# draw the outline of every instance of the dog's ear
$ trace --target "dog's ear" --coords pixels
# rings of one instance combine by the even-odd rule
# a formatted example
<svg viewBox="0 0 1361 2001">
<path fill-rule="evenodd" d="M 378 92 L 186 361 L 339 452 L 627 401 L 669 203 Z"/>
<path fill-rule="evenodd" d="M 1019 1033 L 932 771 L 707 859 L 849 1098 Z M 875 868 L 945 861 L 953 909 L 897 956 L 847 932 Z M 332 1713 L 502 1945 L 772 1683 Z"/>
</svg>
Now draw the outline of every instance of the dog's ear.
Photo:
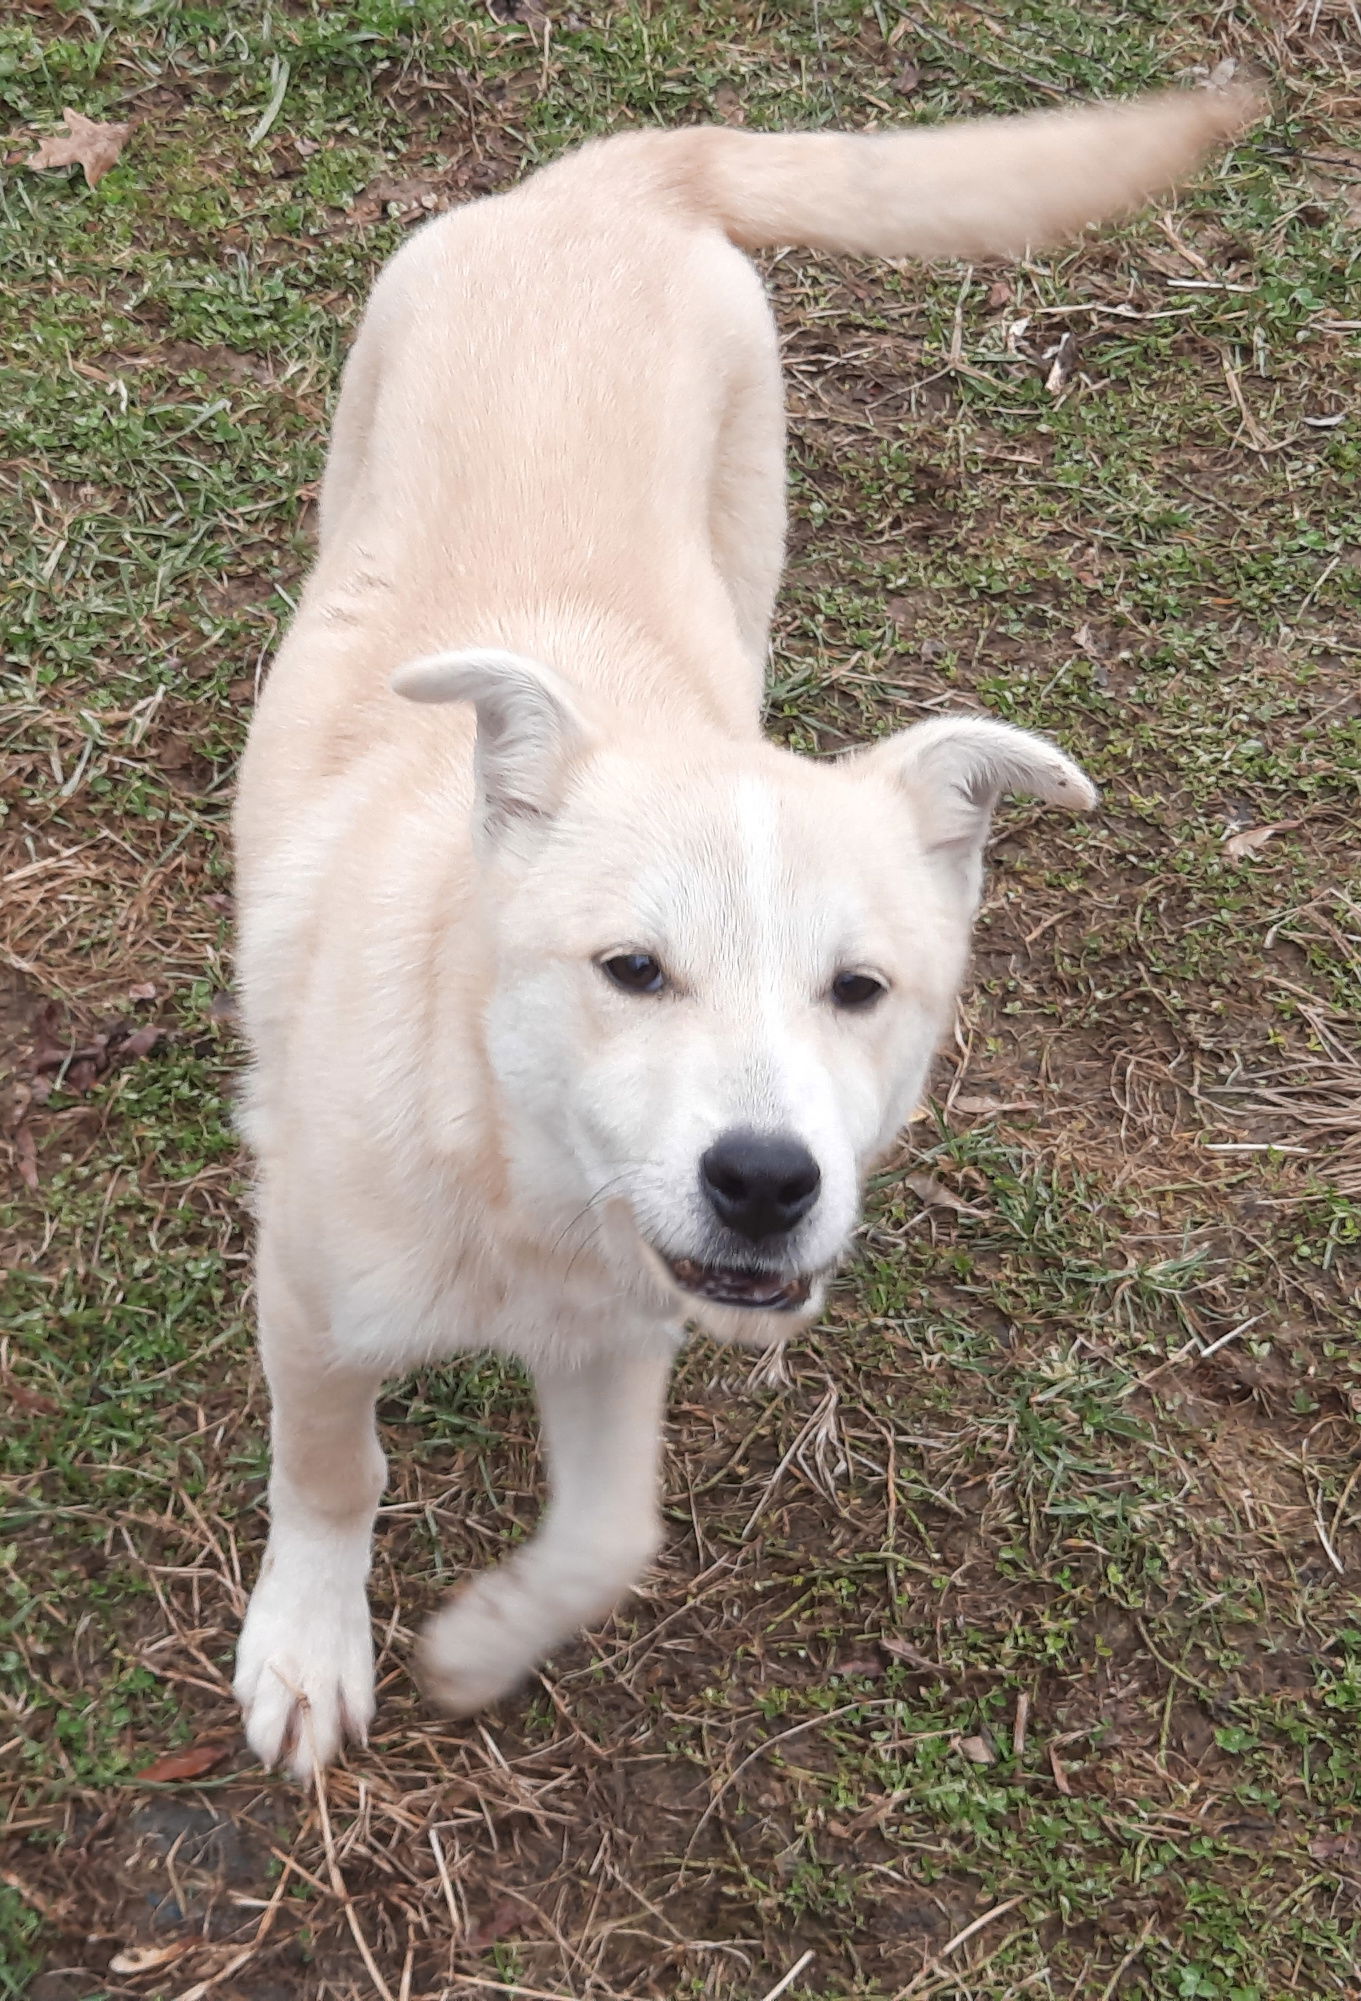
<svg viewBox="0 0 1361 2001">
<path fill-rule="evenodd" d="M 391 686 L 399 696 L 421 703 L 467 702 L 475 707 L 477 724 L 475 758 L 480 833 L 492 844 L 502 839 L 521 840 L 550 819 L 561 803 L 570 766 L 589 747 L 590 731 L 566 684 L 551 668 L 529 658 L 497 649 L 474 649 L 427 655 L 402 665 L 392 677 Z"/>
<path fill-rule="evenodd" d="M 923 722 L 855 754 L 852 762 L 893 780 L 908 794 L 927 852 L 956 873 L 971 901 L 976 901 L 981 886 L 982 852 L 997 801 L 1004 795 L 1021 794 L 1076 811 L 1091 811 L 1098 799 L 1097 790 L 1077 765 L 1046 739 L 993 719 L 960 715 Z"/>
</svg>

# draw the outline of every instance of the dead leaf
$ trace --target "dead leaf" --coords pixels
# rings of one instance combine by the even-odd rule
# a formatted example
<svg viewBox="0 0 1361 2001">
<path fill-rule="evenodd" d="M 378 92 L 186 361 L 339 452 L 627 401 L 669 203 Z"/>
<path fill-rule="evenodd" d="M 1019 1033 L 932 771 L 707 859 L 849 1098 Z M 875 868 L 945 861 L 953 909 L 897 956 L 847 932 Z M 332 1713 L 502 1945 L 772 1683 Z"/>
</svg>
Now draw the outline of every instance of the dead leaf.
<svg viewBox="0 0 1361 2001">
<path fill-rule="evenodd" d="M 228 1757 L 231 1747 L 229 1743 L 220 1741 L 201 1741 L 178 1751 L 165 1754 L 134 1774 L 138 1780 L 157 1782 L 181 1781 L 195 1778 L 212 1769 Z"/>
<path fill-rule="evenodd" d="M 128 997 L 133 1003 L 156 1000 L 158 990 L 154 983 L 146 982 L 130 988 Z"/>
<path fill-rule="evenodd" d="M 996 310 L 1010 303 L 1014 297 L 1014 292 L 1010 282 L 1005 279 L 998 279 L 991 286 L 987 295 L 986 304 L 990 310 Z"/>
<path fill-rule="evenodd" d="M 61 1074 L 64 1088 L 70 1088 L 70 1072 L 77 1066 L 82 1065 L 99 1069 L 107 1059 L 107 1035 L 96 1035 L 86 1044 L 78 1045 L 68 1038 L 64 1043 L 40 1039 L 32 1058 L 31 1067 L 36 1075 Z M 46 1028 L 42 1032 L 45 1038 Z"/>
<path fill-rule="evenodd" d="M 967 1202 L 934 1177 L 925 1173 L 905 1176 L 905 1186 L 927 1206 L 940 1208 L 956 1214 L 975 1217 L 980 1216 L 983 1212 Z"/>
<path fill-rule="evenodd" d="M 150 1054 L 164 1038 L 167 1031 L 155 1024 L 137 1025 L 131 1018 L 113 1022 L 77 1045 L 69 1028 L 62 1026 L 50 1002 L 40 1011 L 34 1022 L 35 1049 L 29 1063 L 35 1079 L 34 1098 L 40 1097 L 38 1086 L 44 1084 L 78 1095 L 88 1093 L 113 1064 L 138 1060 Z M 133 990 L 133 999 L 153 998 L 156 990 L 151 984 Z"/>
<path fill-rule="evenodd" d="M 1224 843 L 1226 853 L 1235 858 L 1241 858 L 1262 849 L 1277 833 L 1294 829 L 1302 824 L 1299 819 L 1285 822 L 1274 823 L 1243 829 L 1227 837 Z"/>
<path fill-rule="evenodd" d="M 988 1741 L 979 1734 L 967 1737 L 954 1737 L 950 1740 L 951 1748 L 957 1751 L 973 1764 L 984 1766 L 992 1766 L 996 1761 L 996 1752 Z"/>
<path fill-rule="evenodd" d="M 59 1071 L 70 1055 L 72 1044 L 55 1001 L 45 1001 L 35 1014 L 29 1032 L 34 1040 L 34 1051 L 27 1067 L 38 1078 L 45 1071 Z"/>
<path fill-rule="evenodd" d="M 1076 336 L 1070 332 L 1065 332 L 1055 348 L 1046 352 L 1045 359 L 1053 359 L 1044 387 L 1051 396 L 1059 396 L 1071 379 L 1078 363 L 1080 352 Z"/>
<path fill-rule="evenodd" d="M 917 88 L 921 79 L 920 66 L 913 60 L 907 60 L 894 79 L 893 88 L 897 94 L 906 96 L 912 94 Z"/>
<path fill-rule="evenodd" d="M 885 1672 L 883 1660 L 876 1654 L 866 1654 L 851 1655 L 838 1662 L 836 1672 L 842 1675 L 857 1675 L 873 1679 L 881 1677 Z"/>
<path fill-rule="evenodd" d="M 16 1133 L 14 1147 L 16 1171 L 24 1185 L 32 1192 L 38 1192 L 39 1180 L 34 1133 L 25 1125 L 21 1125 Z"/>
<path fill-rule="evenodd" d="M 23 164 L 34 171 L 80 165 L 88 185 L 93 188 L 118 161 L 124 144 L 132 128 L 130 123 L 102 123 L 90 120 L 69 107 L 62 112 L 67 131 L 44 138 Z"/>
<path fill-rule="evenodd" d="M 1354 1835 L 1327 1834 L 1315 1837 L 1308 1844 L 1308 1852 L 1315 1860 L 1326 1862 L 1343 1860 L 1349 1862 L 1356 1860 L 1361 1854 L 1361 1844 Z"/>
<path fill-rule="evenodd" d="M 191 768 L 197 755 L 197 745 L 192 737 L 184 733 L 168 731 L 159 738 L 154 754 L 157 763 L 162 770 L 169 772 L 184 772 Z"/>
<path fill-rule="evenodd" d="M 726 125 L 739 126 L 745 123 L 745 109 L 740 95 L 734 86 L 726 82 L 720 84 L 715 91 L 713 102 L 716 115 Z"/>
<path fill-rule="evenodd" d="M 1055 1785 L 1060 1794 L 1067 1797 L 1072 1796 L 1072 1788 L 1055 1746 L 1051 1743 L 1048 1747 L 1047 1755 Z"/>
<path fill-rule="evenodd" d="M 467 1952 L 474 1955 L 485 1951 L 487 1947 L 501 1940 L 523 1922 L 523 1912 L 513 1899 L 502 1898 L 497 1900 L 490 1914 L 472 1929 L 466 1938 L 465 1947 Z"/>
<path fill-rule="evenodd" d="M 949 1671 L 940 1663 L 928 1656 L 909 1642 L 893 1636 L 882 1636 L 877 1643 L 882 1651 L 892 1659 L 899 1659 L 924 1672 L 948 1676 Z"/>
<path fill-rule="evenodd" d="M 136 1030 L 125 1039 L 117 1049 L 116 1056 L 119 1061 L 134 1061 L 151 1054 L 163 1038 L 164 1031 L 158 1026 L 150 1024 Z"/>
<path fill-rule="evenodd" d="M 119 1952 L 110 1960 L 108 1970 L 115 1975 L 141 1975 L 163 1967 L 178 1959 L 194 1947 L 195 1941 L 180 1941 L 172 1944 L 129 1947 Z"/>
<path fill-rule="evenodd" d="M 40 1393 L 29 1390 L 15 1379 L 12 1373 L 6 1372 L 2 1379 L 3 1388 L 12 1407 L 37 1415 L 54 1416 L 60 1407 L 54 1400 Z"/>
<path fill-rule="evenodd" d="M 226 1026 L 233 1027 L 239 1024 L 239 1015 L 233 995 L 227 991 L 220 991 L 214 994 L 208 1010 L 209 1020 L 216 1026 Z"/>
</svg>

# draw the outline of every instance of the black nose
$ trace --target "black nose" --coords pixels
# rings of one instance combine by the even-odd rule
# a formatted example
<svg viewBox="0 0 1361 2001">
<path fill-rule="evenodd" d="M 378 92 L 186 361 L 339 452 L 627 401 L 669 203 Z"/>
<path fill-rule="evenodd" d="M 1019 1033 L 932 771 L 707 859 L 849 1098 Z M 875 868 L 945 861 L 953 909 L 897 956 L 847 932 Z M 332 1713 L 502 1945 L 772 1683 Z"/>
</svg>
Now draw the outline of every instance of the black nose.
<svg viewBox="0 0 1361 2001">
<path fill-rule="evenodd" d="M 735 1130 L 721 1136 L 701 1158 L 700 1175 L 703 1191 L 722 1224 L 755 1242 L 787 1232 L 809 1211 L 817 1197 L 821 1178 L 819 1166 L 802 1142 L 784 1135 Z"/>
</svg>

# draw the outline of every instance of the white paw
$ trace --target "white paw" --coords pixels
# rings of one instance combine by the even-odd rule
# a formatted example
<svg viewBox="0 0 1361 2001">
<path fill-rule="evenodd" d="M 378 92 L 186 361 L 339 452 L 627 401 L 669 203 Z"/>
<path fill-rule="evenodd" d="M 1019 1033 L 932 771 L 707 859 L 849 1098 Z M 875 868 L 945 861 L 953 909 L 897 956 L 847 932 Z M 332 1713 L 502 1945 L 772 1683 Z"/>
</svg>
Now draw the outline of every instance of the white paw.
<svg viewBox="0 0 1361 2001">
<path fill-rule="evenodd" d="M 539 1660 L 540 1644 L 537 1622 L 525 1618 L 523 1595 L 502 1570 L 492 1570 L 469 1584 L 428 1621 L 418 1644 L 415 1666 L 418 1679 L 430 1700 L 447 1714 L 468 1716 L 510 1693 L 525 1680 Z"/>
<path fill-rule="evenodd" d="M 502 1565 L 476 1577 L 429 1620 L 417 1648 L 416 1673 L 429 1698 L 448 1713 L 465 1716 L 492 1704 L 517 1688 L 552 1649 L 608 1616 L 652 1558 L 659 1540 L 654 1524 L 645 1521 L 630 1534 L 564 1551 L 534 1543 Z"/>
<path fill-rule="evenodd" d="M 311 1784 L 317 1771 L 332 1763 L 347 1741 L 363 1745 L 375 1709 L 373 1647 L 362 1569 L 356 1577 L 327 1562 L 282 1561 L 268 1555 L 251 1601 L 239 1643 L 234 1692 L 241 1705 L 249 1747 L 268 1769 L 283 1764 L 301 1784 Z"/>
</svg>

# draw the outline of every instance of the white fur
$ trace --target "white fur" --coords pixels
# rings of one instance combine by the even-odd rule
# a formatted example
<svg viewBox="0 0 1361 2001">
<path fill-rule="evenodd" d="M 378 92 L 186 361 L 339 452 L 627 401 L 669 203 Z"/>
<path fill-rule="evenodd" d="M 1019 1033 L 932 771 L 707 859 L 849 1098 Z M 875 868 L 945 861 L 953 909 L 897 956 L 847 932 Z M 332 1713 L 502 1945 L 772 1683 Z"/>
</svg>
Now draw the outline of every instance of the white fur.
<svg viewBox="0 0 1361 2001">
<path fill-rule="evenodd" d="M 538 1535 L 436 1616 L 422 1647 L 431 1692 L 457 1712 L 498 1698 L 580 1623 L 604 1616 L 657 1547 L 656 1469 L 667 1369 L 688 1316 L 727 1337 L 767 1344 L 792 1318 L 695 1299 L 672 1270 L 731 1273 L 735 1256 L 699 1183 L 701 1156 L 734 1127 L 796 1136 L 821 1168 L 821 1193 L 803 1222 L 762 1254 L 763 1284 L 807 1285 L 810 1316 L 854 1228 L 860 1185 L 916 1102 L 964 967 L 989 815 L 1003 790 L 1089 806 L 1091 786 L 1053 745 L 977 717 L 936 719 L 837 764 L 802 761 L 760 738 L 761 675 L 784 541 L 782 426 L 776 338 L 758 278 L 730 239 L 879 237 L 877 248 L 985 238 L 993 199 L 998 240 L 1086 220 L 1093 189 L 1053 185 L 1101 160 L 1101 204 L 1117 208 L 1192 160 L 1228 117 L 1191 100 L 981 128 L 868 142 L 639 135 L 584 150 L 512 193 L 434 222 L 410 240 L 381 276 L 347 369 L 322 496 L 320 556 L 264 692 L 243 765 L 237 815 L 241 1003 L 255 1058 L 243 1123 L 259 1159 L 259 1328 L 273 1404 L 272 1535 L 241 1642 L 237 1687 L 256 1754 L 306 1776 L 366 1728 L 374 1706 L 365 1589 L 370 1529 L 384 1479 L 373 1408 L 382 1378 L 459 1349 L 495 1348 L 532 1366 L 542 1409 L 554 1496 Z M 656 995 L 620 992 L 600 962 L 626 952 L 655 954 L 669 983 Z M 845 970 L 874 971 L 888 991 L 869 1012 L 838 1010 L 830 985 Z M 939 214 L 902 197 L 920 159 Z"/>
</svg>

